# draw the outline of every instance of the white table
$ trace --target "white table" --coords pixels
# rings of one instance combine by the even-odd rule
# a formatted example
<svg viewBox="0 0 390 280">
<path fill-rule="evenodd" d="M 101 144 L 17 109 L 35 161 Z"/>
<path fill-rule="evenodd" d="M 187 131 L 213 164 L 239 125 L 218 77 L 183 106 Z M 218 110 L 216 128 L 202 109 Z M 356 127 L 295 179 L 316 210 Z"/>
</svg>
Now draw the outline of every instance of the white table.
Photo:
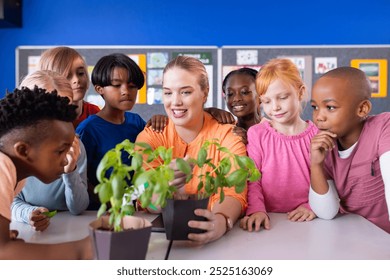
<svg viewBox="0 0 390 280">
<path fill-rule="evenodd" d="M 174 241 L 168 258 L 172 260 L 187 259 L 211 260 L 230 259 L 302 260 L 332 260 L 383 259 L 390 260 L 390 235 L 360 216 L 351 214 L 340 216 L 332 220 L 326 220 L 316 219 L 310 222 L 301 223 L 288 221 L 285 214 L 270 213 L 271 223 L 271 229 L 258 232 L 246 232 L 239 228 L 237 223 L 233 230 L 217 241 L 201 246 L 192 246 L 188 241 Z M 61 212 L 52 218 L 51 224 L 45 232 L 36 232 L 28 225 L 15 222 L 11 222 L 11 229 L 19 230 L 19 237 L 27 242 L 40 243 L 56 243 L 80 239 L 88 235 L 88 224 L 96 218 L 96 212 L 87 212 L 79 216 L 73 216 L 67 212 Z M 169 242 L 166 238 L 165 233 L 152 233 L 147 254 L 147 259 L 164 259 Z M 156 215 L 146 216 L 149 220 Z"/>
</svg>

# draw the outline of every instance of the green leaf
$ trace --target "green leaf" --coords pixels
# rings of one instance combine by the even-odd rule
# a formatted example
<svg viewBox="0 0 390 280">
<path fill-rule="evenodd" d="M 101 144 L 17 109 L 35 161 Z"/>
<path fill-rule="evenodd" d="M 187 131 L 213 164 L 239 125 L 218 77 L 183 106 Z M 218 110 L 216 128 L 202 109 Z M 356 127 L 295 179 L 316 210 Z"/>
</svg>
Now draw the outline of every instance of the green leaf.
<svg viewBox="0 0 390 280">
<path fill-rule="evenodd" d="M 187 175 L 192 173 L 192 169 L 189 163 L 183 159 L 181 158 L 177 158 L 176 160 L 176 164 L 179 170 L 186 174 L 187 174 Z"/>
<path fill-rule="evenodd" d="M 102 203 L 99 209 L 97 215 L 99 217 L 106 213 L 107 209 L 107 205 L 104 203 L 103 205 Z"/>
<path fill-rule="evenodd" d="M 124 190 L 125 182 L 123 177 L 118 174 L 117 174 L 113 176 L 111 183 L 113 193 L 113 197 L 116 199 L 121 199 L 123 196 L 125 192 Z"/>
<path fill-rule="evenodd" d="M 114 222 L 116 215 L 112 213 L 111 214 L 109 217 L 109 224 L 112 225 L 114 224 Z"/>
<path fill-rule="evenodd" d="M 238 164 L 241 168 L 248 169 L 252 169 L 256 168 L 256 167 L 252 159 L 246 156 L 240 156 L 236 155 L 235 158 Z"/>
<path fill-rule="evenodd" d="M 52 210 L 54 211 L 42 212 L 41 213 L 41 214 L 46 216 L 50 218 L 54 217 L 57 213 L 57 210 Z"/>
<path fill-rule="evenodd" d="M 141 154 L 137 153 L 135 153 L 132 158 L 131 161 L 131 166 L 132 166 L 134 170 L 138 170 L 141 166 L 142 167 L 143 162 L 143 158 Z"/>
<path fill-rule="evenodd" d="M 244 168 L 245 169 L 247 168 L 246 164 L 241 156 L 237 155 L 235 155 L 235 159 L 240 168 Z"/>
<path fill-rule="evenodd" d="M 113 194 L 112 189 L 110 184 L 104 183 L 105 184 L 101 184 L 101 187 L 98 194 L 100 202 L 102 203 L 106 203 L 110 201 L 110 197 L 111 198 Z"/>
<path fill-rule="evenodd" d="M 99 191 L 101 187 L 102 183 L 97 185 L 96 185 L 94 189 L 94 193 L 97 194 Z"/>
<path fill-rule="evenodd" d="M 149 163 L 155 160 L 156 158 L 156 157 L 155 153 L 150 153 L 147 158 L 147 163 Z"/>
<path fill-rule="evenodd" d="M 122 215 L 118 215 L 114 217 L 114 230 L 115 232 L 119 232 L 122 231 L 121 220 L 122 222 Z"/>
<path fill-rule="evenodd" d="M 122 209 L 123 213 L 126 215 L 133 215 L 135 211 L 134 206 L 129 204 L 127 204 L 123 206 Z"/>
<path fill-rule="evenodd" d="M 186 179 L 186 183 L 188 183 L 192 180 L 193 176 L 193 174 L 188 174 L 190 175 L 187 175 Z"/>
<path fill-rule="evenodd" d="M 219 147 L 218 150 L 225 153 L 229 154 L 231 152 L 225 147 Z"/>
<path fill-rule="evenodd" d="M 240 169 L 238 169 L 231 173 L 226 179 L 229 186 L 235 186 L 240 184 L 246 181 L 248 172 L 247 174 L 246 170 Z"/>
<path fill-rule="evenodd" d="M 165 158 L 164 162 L 165 164 L 169 164 L 172 160 L 173 150 L 174 149 L 170 148 L 166 150 Z"/>
<path fill-rule="evenodd" d="M 166 148 L 164 146 L 160 146 L 158 147 L 157 147 L 156 151 L 159 155 L 161 159 L 165 162 L 166 161 L 170 161 L 170 155 Z"/>
<path fill-rule="evenodd" d="M 197 163 L 199 167 L 203 167 L 204 164 L 206 160 L 207 155 L 207 151 L 204 149 L 200 149 L 199 153 L 198 154 Z"/>
<path fill-rule="evenodd" d="M 200 181 L 198 184 L 197 189 L 199 193 L 203 188 L 203 181 Z"/>
<path fill-rule="evenodd" d="M 210 193 L 214 193 L 213 185 L 214 179 L 210 174 L 210 172 L 206 172 L 205 179 L 205 183 L 204 188 L 206 192 L 207 193 L 212 194 Z"/>
<path fill-rule="evenodd" d="M 151 198 L 153 193 L 151 193 L 149 189 L 146 189 L 139 198 L 139 200 L 141 204 L 142 207 L 145 208 L 151 203 Z"/>
<path fill-rule="evenodd" d="M 133 184 L 136 186 L 142 185 L 146 183 L 150 184 L 149 183 L 150 177 L 150 170 L 147 171 L 139 173 L 136 173 L 133 178 Z"/>
<path fill-rule="evenodd" d="M 229 173 L 231 168 L 231 162 L 229 158 L 223 158 L 220 162 L 220 173 L 223 175 L 225 175 Z"/>
<path fill-rule="evenodd" d="M 152 150 L 152 148 L 149 144 L 142 142 L 136 142 L 135 145 L 145 149 Z"/>
<path fill-rule="evenodd" d="M 99 163 L 99 164 L 96 171 L 96 175 L 99 182 L 102 183 L 104 180 L 106 171 L 112 166 L 114 165 L 114 162 L 113 162 L 116 156 L 116 154 L 112 149 L 105 154 Z"/>
<path fill-rule="evenodd" d="M 220 178 L 222 177 L 217 175 L 214 179 L 213 186 L 214 184 L 214 189 L 216 190 L 220 187 L 222 186 L 222 180 L 224 179 Z M 222 191 L 222 188 L 221 189 Z"/>
<path fill-rule="evenodd" d="M 220 198 L 219 202 L 222 203 L 224 201 L 225 197 L 225 195 L 223 190 L 221 187 L 220 192 Z"/>
<path fill-rule="evenodd" d="M 242 193 L 244 190 L 246 186 L 245 182 L 238 184 L 235 186 L 235 189 L 236 193 Z"/>
<path fill-rule="evenodd" d="M 259 170 L 257 168 L 253 170 L 252 169 L 252 173 L 250 177 L 249 176 L 249 181 L 252 182 L 259 180 L 261 178 L 261 174 Z"/>
</svg>

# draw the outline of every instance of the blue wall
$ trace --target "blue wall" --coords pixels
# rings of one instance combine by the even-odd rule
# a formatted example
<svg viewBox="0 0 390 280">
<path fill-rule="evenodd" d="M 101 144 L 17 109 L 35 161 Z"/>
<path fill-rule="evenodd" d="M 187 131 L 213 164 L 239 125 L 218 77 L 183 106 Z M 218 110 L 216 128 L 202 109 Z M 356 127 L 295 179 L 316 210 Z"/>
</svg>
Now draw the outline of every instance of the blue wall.
<svg viewBox="0 0 390 280">
<path fill-rule="evenodd" d="M 180 1 L 176 0 L 100 1 L 65 0 L 58 1 L 48 0 L 23 0 L 23 28 L 0 28 L 0 96 L 3 96 L 6 88 L 12 90 L 15 86 L 15 47 L 22 45 L 213 45 L 321 45 L 382 44 L 390 44 L 390 1 L 335 0 L 319 1 L 307 0 L 295 1 L 227 0 L 223 1 L 187 0 Z"/>
</svg>

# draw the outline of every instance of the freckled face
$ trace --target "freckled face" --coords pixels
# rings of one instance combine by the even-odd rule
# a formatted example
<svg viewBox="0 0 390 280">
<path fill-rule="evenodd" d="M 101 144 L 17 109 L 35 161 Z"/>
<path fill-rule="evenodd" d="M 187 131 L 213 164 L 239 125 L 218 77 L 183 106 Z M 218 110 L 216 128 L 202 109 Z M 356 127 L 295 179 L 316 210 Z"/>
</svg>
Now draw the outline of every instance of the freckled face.
<svg viewBox="0 0 390 280">
<path fill-rule="evenodd" d="M 198 76 L 195 74 L 183 69 L 175 67 L 170 69 L 164 74 L 163 81 L 163 101 L 165 110 L 168 116 L 176 126 L 182 126 L 188 128 L 197 127 L 199 123 L 203 118 L 203 106 L 207 99 L 207 92 L 203 91 L 199 85 Z"/>
<path fill-rule="evenodd" d="M 235 74 L 229 78 L 226 84 L 225 95 L 225 100 L 228 108 L 230 112 L 239 118 L 254 114 L 259 111 L 260 101 L 258 96 L 256 92 L 255 81 L 252 77 L 242 74 Z"/>
<path fill-rule="evenodd" d="M 281 80 L 277 79 L 270 84 L 266 92 L 261 97 L 262 106 L 264 111 L 271 120 L 276 124 L 290 124 L 294 122 L 299 118 L 301 107 L 300 103 L 299 94 L 297 90 L 292 87 L 288 86 L 284 83 Z"/>
</svg>

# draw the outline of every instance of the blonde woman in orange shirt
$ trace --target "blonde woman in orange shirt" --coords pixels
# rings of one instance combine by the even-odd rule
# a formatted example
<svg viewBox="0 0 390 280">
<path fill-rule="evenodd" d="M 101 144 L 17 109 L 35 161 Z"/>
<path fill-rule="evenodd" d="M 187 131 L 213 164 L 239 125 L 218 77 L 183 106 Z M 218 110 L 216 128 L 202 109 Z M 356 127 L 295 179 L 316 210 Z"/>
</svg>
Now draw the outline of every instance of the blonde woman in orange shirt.
<svg viewBox="0 0 390 280">
<path fill-rule="evenodd" d="M 154 148 L 160 146 L 173 147 L 173 158 L 197 157 L 200 147 L 205 140 L 215 138 L 219 139 L 221 144 L 227 148 L 233 153 L 240 155 L 246 155 L 246 148 L 240 137 L 232 133 L 233 125 L 229 124 L 221 124 L 209 114 L 205 112 L 203 108 L 208 96 L 209 87 L 208 76 L 204 66 L 200 61 L 191 57 L 179 56 L 167 64 L 163 72 L 163 103 L 169 119 L 168 124 L 160 134 L 146 127 L 137 137 L 137 142 L 146 142 Z M 206 217 L 207 221 L 190 221 L 189 226 L 195 228 L 206 230 L 206 233 L 190 233 L 187 238 L 198 243 L 207 243 L 218 239 L 229 230 L 228 224 L 236 222 L 246 208 L 246 190 L 239 194 L 233 189 L 226 189 L 224 202 L 219 203 L 219 194 L 211 195 L 208 209 L 195 209 L 195 215 Z M 170 184 L 177 187 L 177 194 L 183 196 L 197 193 L 198 182 L 195 178 L 185 185 L 185 175 L 173 165 L 175 172 L 175 178 Z M 209 151 L 208 156 L 213 158 L 215 164 L 222 159 L 223 153 L 215 149 Z M 197 175 L 197 166 L 192 171 Z"/>
</svg>

